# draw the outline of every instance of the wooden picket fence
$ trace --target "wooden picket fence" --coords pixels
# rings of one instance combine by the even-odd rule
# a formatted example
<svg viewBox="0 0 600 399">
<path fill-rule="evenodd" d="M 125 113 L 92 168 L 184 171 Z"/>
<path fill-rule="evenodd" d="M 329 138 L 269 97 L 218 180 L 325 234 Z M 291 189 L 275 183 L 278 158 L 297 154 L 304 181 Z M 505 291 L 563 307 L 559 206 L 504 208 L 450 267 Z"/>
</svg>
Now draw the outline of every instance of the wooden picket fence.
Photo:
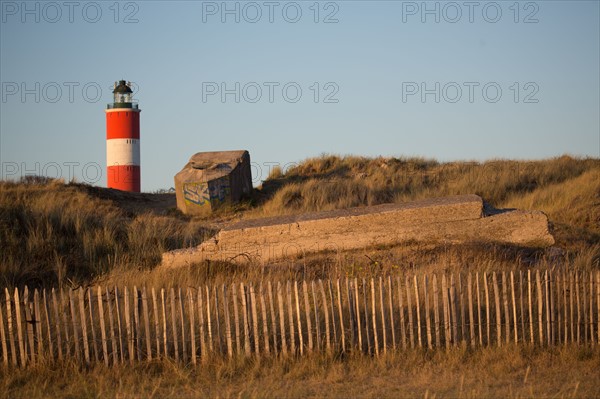
<svg viewBox="0 0 600 399">
<path fill-rule="evenodd" d="M 317 351 L 330 353 L 361 352 L 377 356 L 388 351 L 410 348 L 446 348 L 457 345 L 492 346 L 513 343 L 542 346 L 566 344 L 591 345 L 600 344 L 600 271 L 526 270 L 528 271 L 456 274 L 400 275 L 363 279 L 345 278 L 330 280 L 245 283 L 182 288 L 93 287 L 63 290 L 4 290 L 4 300 L 0 301 L 0 332 L 2 361 L 5 366 L 21 367 L 41 361 L 73 359 L 83 363 L 104 362 L 107 366 L 168 357 L 176 361 L 195 365 L 214 356 L 299 356 Z"/>
</svg>

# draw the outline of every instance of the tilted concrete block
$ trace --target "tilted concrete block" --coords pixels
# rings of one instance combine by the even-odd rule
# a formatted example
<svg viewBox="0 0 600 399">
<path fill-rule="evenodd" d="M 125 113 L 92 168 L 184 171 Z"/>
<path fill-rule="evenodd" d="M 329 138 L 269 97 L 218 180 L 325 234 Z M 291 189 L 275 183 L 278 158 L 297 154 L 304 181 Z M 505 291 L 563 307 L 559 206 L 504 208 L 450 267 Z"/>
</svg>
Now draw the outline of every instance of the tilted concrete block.
<svg viewBox="0 0 600 399">
<path fill-rule="evenodd" d="M 211 239 L 194 248 L 171 251 L 163 254 L 163 266 L 175 267 L 195 263 L 205 260 L 217 260 L 241 263 L 251 261 L 262 263 L 288 257 L 296 257 L 323 251 L 342 251 L 381 245 L 393 245 L 405 242 L 450 243 L 479 242 L 493 242 L 523 246 L 542 247 L 552 245 L 554 240 L 548 229 L 548 219 L 542 212 L 516 211 L 497 212 L 492 216 L 484 216 L 482 199 L 475 195 L 464 195 L 416 201 L 402 204 L 388 204 L 297 215 L 248 220 L 226 227 Z"/>
</svg>

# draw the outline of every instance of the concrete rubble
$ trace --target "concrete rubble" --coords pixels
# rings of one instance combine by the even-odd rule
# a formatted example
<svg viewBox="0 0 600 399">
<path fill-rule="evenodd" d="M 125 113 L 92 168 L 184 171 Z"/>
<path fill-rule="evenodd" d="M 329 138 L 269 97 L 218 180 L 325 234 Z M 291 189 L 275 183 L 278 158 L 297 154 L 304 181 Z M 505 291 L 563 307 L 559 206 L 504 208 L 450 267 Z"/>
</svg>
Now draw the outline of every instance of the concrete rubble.
<svg viewBox="0 0 600 399">
<path fill-rule="evenodd" d="M 547 215 L 539 211 L 497 210 L 485 213 L 483 199 L 474 194 L 422 200 L 406 203 L 381 205 L 287 216 L 246 220 L 224 228 L 213 238 L 194 248 L 175 250 L 163 254 L 162 264 L 166 267 L 177 267 L 201 262 L 205 260 L 226 261 L 236 263 L 254 262 L 263 263 L 289 257 L 301 257 L 307 254 L 325 251 L 341 251 L 371 247 L 420 242 L 431 244 L 453 244 L 473 242 L 489 242 L 529 247 L 546 247 L 554 244 L 554 239 L 549 231 Z"/>
</svg>

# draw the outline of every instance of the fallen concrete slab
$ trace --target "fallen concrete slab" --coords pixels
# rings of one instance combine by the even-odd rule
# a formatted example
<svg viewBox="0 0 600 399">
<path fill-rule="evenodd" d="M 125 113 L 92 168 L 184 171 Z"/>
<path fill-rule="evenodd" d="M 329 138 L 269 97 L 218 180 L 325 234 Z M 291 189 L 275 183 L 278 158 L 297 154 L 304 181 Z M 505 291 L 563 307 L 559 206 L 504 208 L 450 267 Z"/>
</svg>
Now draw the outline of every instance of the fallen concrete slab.
<svg viewBox="0 0 600 399">
<path fill-rule="evenodd" d="M 194 248 L 175 250 L 163 254 L 162 264 L 167 267 L 177 267 L 209 260 L 227 261 L 236 263 L 255 262 L 263 263 L 289 257 L 300 257 L 307 254 L 325 251 L 342 251 L 377 246 L 394 245 L 409 242 L 421 242 L 447 244 L 474 242 L 492 242 L 530 247 L 545 247 L 554 244 L 554 239 L 548 230 L 548 219 L 542 212 L 513 210 L 497 211 L 491 217 L 484 214 L 483 200 L 476 194 L 429 199 L 399 204 L 388 204 L 306 214 L 247 220 L 224 228 L 213 238 Z"/>
</svg>

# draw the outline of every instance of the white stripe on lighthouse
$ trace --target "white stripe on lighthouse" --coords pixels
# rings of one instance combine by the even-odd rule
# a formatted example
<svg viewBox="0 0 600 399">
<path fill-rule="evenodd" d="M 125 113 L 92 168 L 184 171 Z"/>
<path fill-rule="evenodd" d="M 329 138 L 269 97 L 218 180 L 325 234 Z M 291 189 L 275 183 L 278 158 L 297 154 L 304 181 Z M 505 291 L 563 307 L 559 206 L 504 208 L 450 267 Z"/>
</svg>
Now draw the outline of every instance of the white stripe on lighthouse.
<svg viewBox="0 0 600 399">
<path fill-rule="evenodd" d="M 109 139 L 107 142 L 107 166 L 128 165 L 140 165 L 140 152 L 139 139 Z"/>
</svg>

